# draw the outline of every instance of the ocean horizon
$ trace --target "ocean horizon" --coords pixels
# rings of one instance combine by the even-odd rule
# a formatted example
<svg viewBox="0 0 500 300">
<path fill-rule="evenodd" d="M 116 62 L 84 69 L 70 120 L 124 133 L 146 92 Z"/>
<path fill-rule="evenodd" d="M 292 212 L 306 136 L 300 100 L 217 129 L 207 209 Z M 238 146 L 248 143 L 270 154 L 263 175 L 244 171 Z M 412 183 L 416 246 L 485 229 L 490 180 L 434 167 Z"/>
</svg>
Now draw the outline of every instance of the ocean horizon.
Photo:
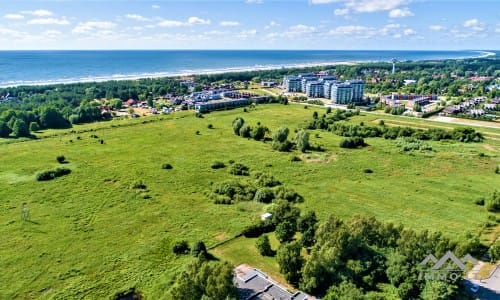
<svg viewBox="0 0 500 300">
<path fill-rule="evenodd" d="M 41 85 L 86 82 L 99 82 L 113 80 L 131 80 L 143 78 L 153 78 L 259 70 L 369 62 L 388 62 L 394 58 L 400 61 L 416 61 L 479 58 L 497 55 L 498 51 L 469 50 L 443 51 L 399 50 L 23 50 L 11 51 L 0 51 L 0 88 L 24 85 Z"/>
</svg>

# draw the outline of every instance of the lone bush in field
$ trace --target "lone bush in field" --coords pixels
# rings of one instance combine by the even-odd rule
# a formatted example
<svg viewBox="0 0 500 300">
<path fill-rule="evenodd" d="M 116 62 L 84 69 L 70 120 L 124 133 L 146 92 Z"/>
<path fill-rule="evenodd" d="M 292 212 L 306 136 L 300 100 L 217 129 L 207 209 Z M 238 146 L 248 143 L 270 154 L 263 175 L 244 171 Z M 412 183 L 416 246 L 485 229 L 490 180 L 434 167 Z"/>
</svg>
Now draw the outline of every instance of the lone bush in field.
<svg viewBox="0 0 500 300">
<path fill-rule="evenodd" d="M 60 155 L 56 157 L 57 162 L 59 162 L 61 164 L 65 162 L 66 160 L 64 156 L 62 155 Z"/>
<path fill-rule="evenodd" d="M 215 161 L 211 164 L 211 168 L 214 169 L 216 169 L 225 168 L 225 164 L 223 162 L 219 161 Z"/>
<path fill-rule="evenodd" d="M 173 169 L 173 166 L 171 164 L 165 163 L 166 164 L 162 164 L 162 169 Z"/>
<path fill-rule="evenodd" d="M 240 135 L 240 130 L 243 126 L 244 122 L 245 122 L 243 118 L 239 117 L 237 117 L 232 123 L 233 131 L 236 135 Z"/>
<path fill-rule="evenodd" d="M 486 199 L 485 204 L 486 209 L 491 212 L 495 212 L 500 211 L 500 197 L 499 193 L 495 190 L 492 195 L 489 199 Z"/>
<path fill-rule="evenodd" d="M 71 170 L 67 168 L 59 167 L 53 170 L 51 170 L 43 171 L 36 174 L 36 180 L 39 181 L 46 181 L 54 179 L 71 173 Z"/>
<path fill-rule="evenodd" d="M 176 242 L 173 247 L 173 252 L 176 254 L 185 254 L 189 253 L 190 249 L 187 241 L 183 240 Z"/>
<path fill-rule="evenodd" d="M 289 129 L 284 126 L 282 126 L 277 129 L 273 135 L 273 140 L 272 145 L 273 149 L 283 152 L 289 151 L 291 146 L 291 144 L 287 139 L 289 133 Z"/>
<path fill-rule="evenodd" d="M 309 134 L 306 130 L 302 129 L 301 130 L 297 132 L 294 139 L 298 150 L 302 151 L 300 152 L 305 152 L 309 147 Z"/>
</svg>

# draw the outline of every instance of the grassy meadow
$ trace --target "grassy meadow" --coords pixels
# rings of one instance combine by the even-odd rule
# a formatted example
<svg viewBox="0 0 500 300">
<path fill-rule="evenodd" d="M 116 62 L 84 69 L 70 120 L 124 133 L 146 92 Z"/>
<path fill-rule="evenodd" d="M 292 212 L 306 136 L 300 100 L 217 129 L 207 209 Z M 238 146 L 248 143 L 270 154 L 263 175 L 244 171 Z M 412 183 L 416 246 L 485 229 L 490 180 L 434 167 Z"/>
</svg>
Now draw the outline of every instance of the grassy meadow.
<svg viewBox="0 0 500 300">
<path fill-rule="evenodd" d="M 176 240 L 185 239 L 191 243 L 202 239 L 208 247 L 237 234 L 246 226 L 258 219 L 265 208 L 262 204 L 250 202 L 231 205 L 215 205 L 205 195 L 211 184 L 235 177 L 223 169 L 210 169 L 212 161 L 235 161 L 249 166 L 251 170 L 268 172 L 304 196 L 305 201 L 299 205 L 302 210 L 314 209 L 321 220 L 329 214 L 347 217 L 357 214 L 373 215 L 382 221 L 400 223 L 416 229 L 440 230 L 453 237 L 469 232 L 480 233 L 485 241 L 498 232 L 498 224 L 493 228 L 484 227 L 493 217 L 482 207 L 474 204 L 474 200 L 482 196 L 486 197 L 500 186 L 500 176 L 493 172 L 500 161 L 500 129 L 479 129 L 488 138 L 481 144 L 466 144 L 447 141 L 429 143 L 435 151 L 427 153 L 401 153 L 393 141 L 378 138 L 366 139 L 369 146 L 362 149 L 343 149 L 338 146 L 341 138 L 329 132 L 311 131 L 311 144 L 323 146 L 326 152 L 284 153 L 271 150 L 271 142 L 260 142 L 235 136 L 230 123 L 237 116 L 244 117 L 246 124 L 255 125 L 260 122 L 272 131 L 281 125 L 287 125 L 292 132 L 312 117 L 313 110 L 324 114 L 325 108 L 276 105 L 258 105 L 244 113 L 242 109 L 209 113 L 197 119 L 192 112 L 181 112 L 170 115 L 81 125 L 68 130 L 51 130 L 38 133 L 39 139 L 26 141 L 0 140 L 0 270 L 0 299 L 106 299 L 134 287 L 149 299 L 163 299 L 173 277 L 190 260 L 190 256 L 175 256 L 170 249 Z M 254 239 L 238 238 L 211 251 L 218 257 L 236 263 L 245 262 L 277 276 L 277 265 L 272 258 L 262 258 L 253 249 Z M 456 125 L 363 113 L 349 122 L 377 123 L 381 118 L 391 127 L 403 121 L 420 128 L 436 126 L 452 128 Z M 47 182 L 36 182 L 35 173 L 58 167 L 57 155 L 65 155 L 72 173 Z M 21 222 L 21 205 L 25 201 L 32 217 L 30 222 Z M 142 190 L 132 188 L 140 180 L 147 186 Z M 303 161 L 293 162 L 289 159 L 294 155 L 300 156 Z M 164 163 L 172 164 L 173 170 L 161 169 Z M 363 173 L 367 168 L 373 170 L 372 174 Z"/>
</svg>

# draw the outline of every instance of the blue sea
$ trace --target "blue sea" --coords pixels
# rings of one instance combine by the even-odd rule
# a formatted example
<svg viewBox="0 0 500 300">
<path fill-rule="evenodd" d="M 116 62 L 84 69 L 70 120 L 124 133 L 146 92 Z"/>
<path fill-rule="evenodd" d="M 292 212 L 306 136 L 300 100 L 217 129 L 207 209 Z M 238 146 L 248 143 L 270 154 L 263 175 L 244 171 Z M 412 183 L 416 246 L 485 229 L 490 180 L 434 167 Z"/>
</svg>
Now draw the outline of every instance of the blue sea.
<svg viewBox="0 0 500 300">
<path fill-rule="evenodd" d="M 0 51 L 0 87 L 62 83 L 102 81 L 173 76 L 182 75 L 217 73 L 231 71 L 260 70 L 287 67 L 296 67 L 355 62 L 382 61 L 388 62 L 394 58 L 400 61 L 410 60 L 414 61 L 471 58 L 495 55 L 496 52 L 464 50 L 465 51 L 363 51 L 329 50 L 212 50 L 143 50 L 111 51 Z"/>
</svg>

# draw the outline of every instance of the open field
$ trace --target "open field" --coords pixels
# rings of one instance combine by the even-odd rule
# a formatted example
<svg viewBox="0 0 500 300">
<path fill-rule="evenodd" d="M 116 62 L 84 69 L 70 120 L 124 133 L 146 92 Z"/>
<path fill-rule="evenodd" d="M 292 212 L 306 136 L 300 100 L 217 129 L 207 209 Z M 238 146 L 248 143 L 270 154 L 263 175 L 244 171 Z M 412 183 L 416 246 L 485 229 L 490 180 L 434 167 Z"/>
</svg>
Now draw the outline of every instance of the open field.
<svg viewBox="0 0 500 300">
<path fill-rule="evenodd" d="M 211 113 L 197 119 L 192 112 L 182 112 L 171 115 L 81 125 L 67 130 L 52 130 L 40 133 L 41 139 L 20 142 L 9 140 L 0 141 L 0 234 L 3 238 L 0 247 L 0 299 L 26 298 L 85 299 L 105 298 L 135 286 L 149 299 L 158 299 L 163 296 L 173 276 L 191 258 L 187 256 L 177 257 L 171 253 L 171 247 L 176 240 L 185 239 L 192 243 L 201 239 L 209 246 L 239 233 L 245 226 L 258 219 L 264 209 L 264 205 L 249 202 L 232 205 L 215 205 L 203 195 L 212 182 L 219 182 L 233 177 L 226 169 L 212 170 L 209 165 L 216 160 L 227 162 L 231 159 L 249 166 L 252 171 L 266 171 L 305 197 L 305 202 L 299 205 L 302 210 L 314 209 L 321 220 L 331 213 L 344 217 L 360 214 L 371 214 L 383 221 L 401 223 L 416 229 L 440 230 L 453 237 L 469 232 L 482 233 L 485 240 L 491 237 L 483 227 L 490 214 L 472 202 L 480 196 L 488 196 L 500 183 L 500 176 L 494 173 L 495 167 L 500 164 L 499 141 L 491 139 L 479 144 L 466 144 L 451 142 L 429 142 L 436 152 L 411 154 L 400 153 L 394 142 L 378 138 L 366 139 L 369 147 L 353 150 L 338 147 L 341 138 L 328 132 L 315 131 L 311 133 L 312 145 L 321 144 L 326 152 L 308 154 L 308 161 L 290 162 L 291 156 L 300 153 L 282 153 L 271 150 L 270 142 L 258 142 L 236 136 L 232 133 L 231 122 L 237 116 L 243 117 L 247 124 L 254 125 L 259 121 L 272 131 L 283 124 L 294 130 L 309 120 L 315 110 L 322 114 L 326 109 L 291 105 L 260 105 L 246 113 L 240 109 Z M 274 260 L 257 258 L 253 252 L 236 249 L 250 249 L 255 241 L 241 238 L 213 249 L 215 256 L 234 262 L 241 260 L 258 266 L 271 275 L 277 272 Z M 35 182 L 35 173 L 57 167 L 56 155 L 64 155 L 69 163 L 64 165 L 72 170 L 71 174 L 46 182 Z M 399 120 L 422 127 L 432 123 L 452 128 L 457 125 L 371 114 L 351 118 L 354 123 Z M 21 205 L 26 201 L 31 214 L 31 222 L 21 222 Z M 139 179 L 148 187 L 145 192 L 130 187 Z M 478 128 L 491 135 L 500 134 L 498 129 Z M 163 163 L 172 164 L 173 170 L 161 169 Z M 366 168 L 373 169 L 373 174 L 363 173 Z"/>
</svg>

